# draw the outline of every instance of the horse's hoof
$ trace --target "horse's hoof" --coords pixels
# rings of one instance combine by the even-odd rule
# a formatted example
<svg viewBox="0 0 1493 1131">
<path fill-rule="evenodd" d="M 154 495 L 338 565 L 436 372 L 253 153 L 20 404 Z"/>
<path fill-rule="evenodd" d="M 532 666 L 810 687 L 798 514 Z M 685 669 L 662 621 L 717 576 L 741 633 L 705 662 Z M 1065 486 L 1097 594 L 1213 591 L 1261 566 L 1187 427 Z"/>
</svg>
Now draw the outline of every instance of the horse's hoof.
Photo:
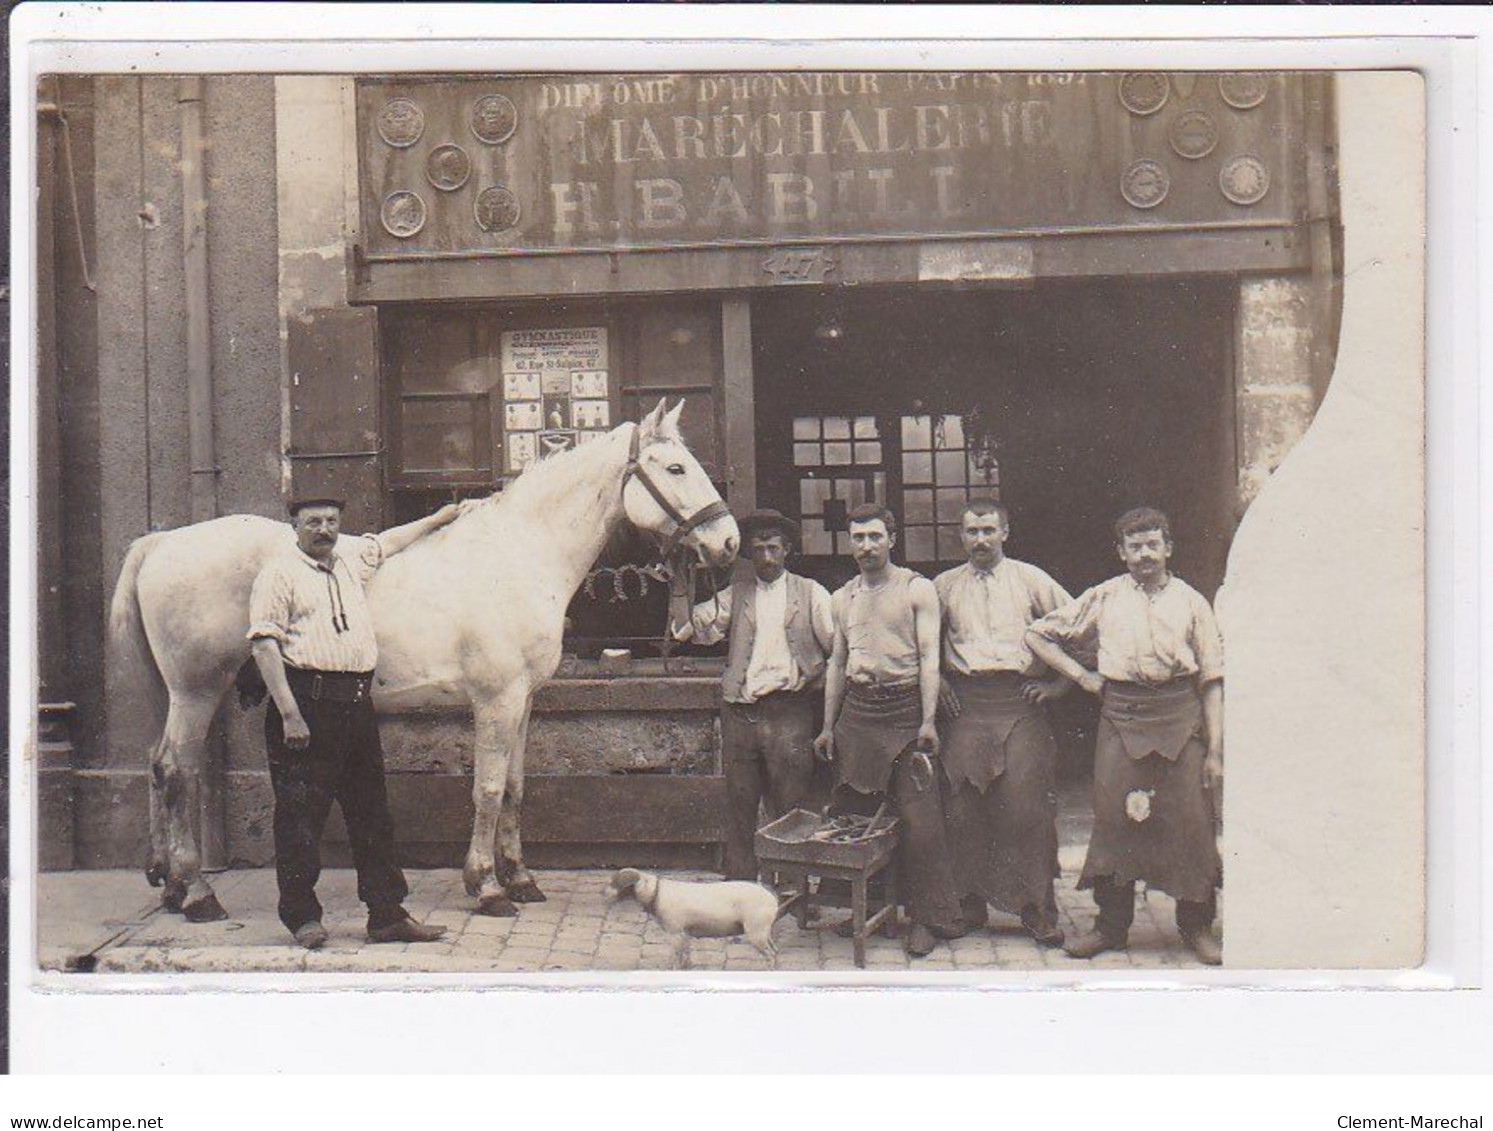
<svg viewBox="0 0 1493 1131">
<path fill-rule="evenodd" d="M 520 913 L 517 906 L 504 892 L 482 896 L 478 903 L 478 914 L 495 917 L 515 917 Z"/>
<path fill-rule="evenodd" d="M 203 923 L 224 920 L 228 918 L 227 912 L 220 904 L 215 895 L 210 894 L 205 898 L 183 906 L 182 911 L 187 921 L 195 923 Z"/>
<path fill-rule="evenodd" d="M 179 882 L 167 881 L 161 898 L 162 908 L 171 913 L 182 913 L 187 893 L 187 886 Z"/>
<path fill-rule="evenodd" d="M 516 903 L 537 903 L 544 902 L 548 899 L 533 880 L 529 879 L 509 886 L 506 890 L 507 896 Z"/>
<path fill-rule="evenodd" d="M 145 876 L 150 887 L 161 887 L 165 884 L 168 870 L 166 864 L 159 862 L 152 862 L 145 871 Z"/>
</svg>

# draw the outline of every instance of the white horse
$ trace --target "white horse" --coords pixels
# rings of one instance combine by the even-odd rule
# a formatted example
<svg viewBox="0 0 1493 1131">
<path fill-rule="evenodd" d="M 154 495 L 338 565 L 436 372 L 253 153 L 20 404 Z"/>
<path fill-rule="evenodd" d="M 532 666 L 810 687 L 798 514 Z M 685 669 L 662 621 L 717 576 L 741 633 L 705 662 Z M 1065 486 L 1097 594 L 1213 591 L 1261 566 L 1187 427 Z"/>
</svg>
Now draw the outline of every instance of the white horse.
<svg viewBox="0 0 1493 1131">
<path fill-rule="evenodd" d="M 565 609 L 622 518 L 662 540 L 666 551 L 685 545 L 711 566 L 729 563 L 740 545 L 737 525 L 677 429 L 683 402 L 667 413 L 663 400 L 642 422 L 621 424 L 604 437 L 545 459 L 524 472 L 511 486 L 385 562 L 366 590 L 380 648 L 373 700 L 384 711 L 470 705 L 475 720 L 474 826 L 463 873 L 467 890 L 487 915 L 516 915 L 515 903 L 544 900 L 523 862 L 519 827 L 526 734 L 534 691 L 558 669 Z M 164 730 L 151 755 L 151 883 L 165 885 L 164 904 L 195 922 L 226 916 L 203 875 L 194 818 L 200 802 L 203 754 L 210 723 L 250 652 L 247 639 L 249 594 L 256 575 L 270 556 L 290 552 L 295 538 L 289 524 L 255 516 L 229 516 L 137 539 L 125 558 L 111 608 L 111 638 L 117 662 L 138 667 L 167 701 Z"/>
</svg>

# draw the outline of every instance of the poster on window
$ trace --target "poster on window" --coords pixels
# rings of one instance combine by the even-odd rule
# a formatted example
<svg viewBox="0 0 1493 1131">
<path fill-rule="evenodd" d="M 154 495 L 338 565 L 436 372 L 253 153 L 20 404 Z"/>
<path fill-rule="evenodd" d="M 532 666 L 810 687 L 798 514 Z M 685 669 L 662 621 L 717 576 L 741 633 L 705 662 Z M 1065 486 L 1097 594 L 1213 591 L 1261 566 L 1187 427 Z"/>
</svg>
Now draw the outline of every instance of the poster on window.
<svg viewBox="0 0 1493 1131">
<path fill-rule="evenodd" d="M 538 430 L 544 424 L 541 404 L 536 401 L 505 402 L 504 409 L 504 427 L 507 432 Z"/>
<path fill-rule="evenodd" d="M 537 459 L 538 445 L 535 432 L 516 432 L 508 435 L 506 439 L 507 463 L 510 470 L 519 471 Z"/>
<path fill-rule="evenodd" d="M 610 404 L 604 400 L 577 400 L 572 402 L 572 423 L 575 428 L 585 430 L 604 430 L 610 427 Z"/>
</svg>

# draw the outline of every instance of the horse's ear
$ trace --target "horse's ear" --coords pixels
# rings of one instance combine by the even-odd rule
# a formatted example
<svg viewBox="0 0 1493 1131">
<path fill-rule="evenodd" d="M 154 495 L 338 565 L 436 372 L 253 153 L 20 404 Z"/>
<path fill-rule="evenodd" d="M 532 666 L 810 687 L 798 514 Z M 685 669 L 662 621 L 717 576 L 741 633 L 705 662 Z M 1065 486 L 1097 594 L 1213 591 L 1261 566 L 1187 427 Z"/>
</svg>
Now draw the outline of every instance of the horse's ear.
<svg viewBox="0 0 1493 1131">
<path fill-rule="evenodd" d="M 682 397 L 675 408 L 667 413 L 663 422 L 663 429 L 666 433 L 679 434 L 679 422 L 685 402 Z"/>
<path fill-rule="evenodd" d="M 655 408 L 640 420 L 638 427 L 643 439 L 649 439 L 661 432 L 666 409 L 666 398 L 661 397 Z"/>
</svg>

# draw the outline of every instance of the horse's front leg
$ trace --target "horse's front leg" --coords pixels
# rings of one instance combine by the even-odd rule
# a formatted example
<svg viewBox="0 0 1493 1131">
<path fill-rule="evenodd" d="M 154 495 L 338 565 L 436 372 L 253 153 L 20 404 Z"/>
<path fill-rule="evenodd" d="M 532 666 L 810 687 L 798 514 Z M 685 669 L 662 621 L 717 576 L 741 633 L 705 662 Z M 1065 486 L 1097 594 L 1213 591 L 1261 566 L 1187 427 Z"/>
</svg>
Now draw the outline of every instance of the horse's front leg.
<svg viewBox="0 0 1493 1131">
<path fill-rule="evenodd" d="M 496 916 L 517 915 L 517 907 L 508 896 L 497 874 L 494 852 L 499 816 L 502 808 L 510 763 L 516 743 L 521 736 L 528 703 L 527 688 L 510 687 L 491 699 L 474 699 L 475 740 L 474 749 L 474 820 L 472 837 L 463 872 L 464 883 L 468 894 L 477 898 L 479 913 Z"/>
<path fill-rule="evenodd" d="M 523 862 L 521 843 L 521 814 L 524 792 L 525 751 L 532 706 L 531 700 L 526 706 L 522 722 L 513 752 L 509 759 L 506 778 L 506 786 L 498 818 L 499 876 L 505 884 L 508 897 L 516 903 L 545 902 L 546 898 Z"/>
<path fill-rule="evenodd" d="M 171 700 L 164 734 L 151 768 L 153 786 L 160 791 L 159 805 L 163 808 L 166 845 L 166 872 L 163 904 L 170 910 L 178 910 L 191 922 L 206 922 L 228 918 L 201 871 L 201 855 L 195 819 L 201 804 L 202 772 L 208 730 L 217 706 L 217 697 L 204 696 Z"/>
</svg>

